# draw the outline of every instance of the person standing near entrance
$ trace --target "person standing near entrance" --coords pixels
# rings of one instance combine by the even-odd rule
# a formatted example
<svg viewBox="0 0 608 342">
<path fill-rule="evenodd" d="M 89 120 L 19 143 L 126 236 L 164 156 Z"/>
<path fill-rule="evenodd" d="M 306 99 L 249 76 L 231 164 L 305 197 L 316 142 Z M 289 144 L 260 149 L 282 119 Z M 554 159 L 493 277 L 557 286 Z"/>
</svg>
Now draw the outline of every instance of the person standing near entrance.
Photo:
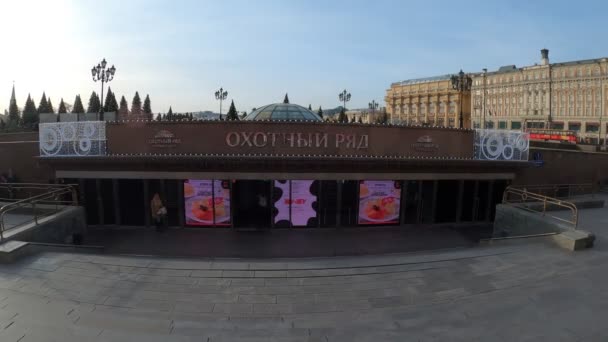
<svg viewBox="0 0 608 342">
<path fill-rule="evenodd" d="M 163 204 L 159 194 L 155 193 L 151 201 L 151 214 L 155 222 L 156 230 L 160 232 L 164 230 L 166 226 L 166 222 L 167 210 Z"/>
</svg>

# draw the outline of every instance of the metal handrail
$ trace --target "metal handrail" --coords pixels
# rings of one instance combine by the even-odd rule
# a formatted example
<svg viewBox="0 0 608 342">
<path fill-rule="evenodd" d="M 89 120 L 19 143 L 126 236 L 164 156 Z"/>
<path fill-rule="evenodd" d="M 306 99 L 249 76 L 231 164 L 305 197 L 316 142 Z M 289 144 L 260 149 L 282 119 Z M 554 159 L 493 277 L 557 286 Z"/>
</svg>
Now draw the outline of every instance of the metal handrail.
<svg viewBox="0 0 608 342">
<path fill-rule="evenodd" d="M 508 186 L 503 193 L 503 204 L 510 204 L 519 208 L 533 212 L 540 212 L 544 216 L 548 216 L 552 218 L 572 225 L 572 229 L 577 229 L 578 223 L 578 209 L 575 204 L 555 198 L 532 192 L 525 189 L 520 189 L 516 187 Z M 555 215 L 547 214 L 547 208 L 552 205 L 563 208 L 571 211 L 571 215 L 569 219 L 563 218 Z M 537 204 L 542 204 L 542 210 L 535 210 L 533 206 L 522 205 L 526 203 L 530 204 L 534 203 Z M 513 200 L 511 196 L 516 197 Z"/>
<path fill-rule="evenodd" d="M 595 195 L 597 189 L 595 185 L 591 183 L 582 183 L 580 184 L 544 184 L 522 185 L 513 185 L 510 187 L 520 189 L 555 198 L 569 198 L 575 196 L 590 194 L 591 196 Z"/>
<path fill-rule="evenodd" d="M 38 224 L 38 219 L 43 215 L 36 210 L 36 206 L 45 205 L 55 205 L 54 212 L 59 212 L 59 205 L 78 205 L 76 186 L 71 184 L 44 184 L 22 183 L 1 183 L 0 188 L 5 188 L 13 190 L 17 189 L 21 190 L 26 189 L 46 190 L 46 192 L 25 198 L 21 199 L 10 198 L 11 202 L 0 207 L 0 241 L 4 240 L 4 232 L 8 230 L 32 221 Z M 33 214 L 32 219 L 9 228 L 6 226 L 5 215 L 9 212 L 22 208 L 27 208 L 31 207 Z M 71 196 L 70 200 L 61 200 L 61 197 L 69 193 Z"/>
</svg>

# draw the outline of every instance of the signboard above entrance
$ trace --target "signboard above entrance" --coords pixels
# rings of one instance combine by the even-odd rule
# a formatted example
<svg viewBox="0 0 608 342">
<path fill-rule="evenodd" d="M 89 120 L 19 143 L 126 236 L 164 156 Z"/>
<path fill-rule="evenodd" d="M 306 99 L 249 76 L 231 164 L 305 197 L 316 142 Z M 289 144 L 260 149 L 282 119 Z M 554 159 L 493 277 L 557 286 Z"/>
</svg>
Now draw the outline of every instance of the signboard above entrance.
<svg viewBox="0 0 608 342">
<path fill-rule="evenodd" d="M 259 122 L 197 121 L 192 122 L 148 122 L 138 125 L 131 125 L 127 122 L 107 123 L 107 146 L 108 154 L 121 155 L 248 155 L 258 156 L 347 157 L 373 157 L 469 159 L 473 158 L 474 144 L 474 131 L 461 129 L 379 125 L 296 122 Z"/>
</svg>

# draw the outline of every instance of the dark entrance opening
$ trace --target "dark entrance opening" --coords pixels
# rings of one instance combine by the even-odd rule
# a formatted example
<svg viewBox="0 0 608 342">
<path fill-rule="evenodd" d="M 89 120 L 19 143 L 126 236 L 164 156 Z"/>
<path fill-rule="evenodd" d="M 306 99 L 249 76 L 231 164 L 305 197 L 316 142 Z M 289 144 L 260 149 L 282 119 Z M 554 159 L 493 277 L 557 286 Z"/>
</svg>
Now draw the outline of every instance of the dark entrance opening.
<svg viewBox="0 0 608 342">
<path fill-rule="evenodd" d="M 237 228 L 270 228 L 271 224 L 271 210 L 273 201 L 271 197 L 271 182 L 267 180 L 237 180 L 233 185 L 233 189 L 232 198 L 234 214 L 234 226 Z"/>
<path fill-rule="evenodd" d="M 445 223 L 456 222 L 457 218 L 458 202 L 461 200 L 458 198 L 459 192 L 459 180 L 439 180 L 438 184 L 436 200 L 436 218 L 435 223 Z"/>
</svg>

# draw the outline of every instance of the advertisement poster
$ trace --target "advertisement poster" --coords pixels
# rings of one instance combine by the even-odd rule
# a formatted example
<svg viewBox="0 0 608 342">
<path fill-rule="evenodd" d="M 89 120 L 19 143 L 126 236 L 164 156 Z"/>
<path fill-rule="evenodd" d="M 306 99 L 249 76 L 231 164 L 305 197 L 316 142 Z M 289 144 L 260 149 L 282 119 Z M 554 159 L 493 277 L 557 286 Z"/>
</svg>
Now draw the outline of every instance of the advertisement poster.
<svg viewBox="0 0 608 342">
<path fill-rule="evenodd" d="M 395 224 L 399 223 L 401 188 L 399 181 L 360 181 L 359 190 L 359 211 L 358 224 L 365 225 Z"/>
<path fill-rule="evenodd" d="M 293 226 L 309 226 L 314 225 L 314 220 L 317 215 L 316 211 L 313 206 L 314 203 L 317 199 L 316 195 L 312 193 L 313 180 L 291 180 L 291 222 Z"/>
<path fill-rule="evenodd" d="M 290 189 L 290 185 L 289 181 L 283 180 L 275 180 L 274 183 L 273 195 L 275 199 L 274 206 L 274 224 L 281 227 L 283 226 L 288 227 L 290 218 L 289 205 L 291 200 Z"/>
<path fill-rule="evenodd" d="M 216 180 L 188 180 L 184 182 L 184 193 L 186 224 L 190 226 L 230 226 L 230 190 L 228 181 Z"/>
</svg>

